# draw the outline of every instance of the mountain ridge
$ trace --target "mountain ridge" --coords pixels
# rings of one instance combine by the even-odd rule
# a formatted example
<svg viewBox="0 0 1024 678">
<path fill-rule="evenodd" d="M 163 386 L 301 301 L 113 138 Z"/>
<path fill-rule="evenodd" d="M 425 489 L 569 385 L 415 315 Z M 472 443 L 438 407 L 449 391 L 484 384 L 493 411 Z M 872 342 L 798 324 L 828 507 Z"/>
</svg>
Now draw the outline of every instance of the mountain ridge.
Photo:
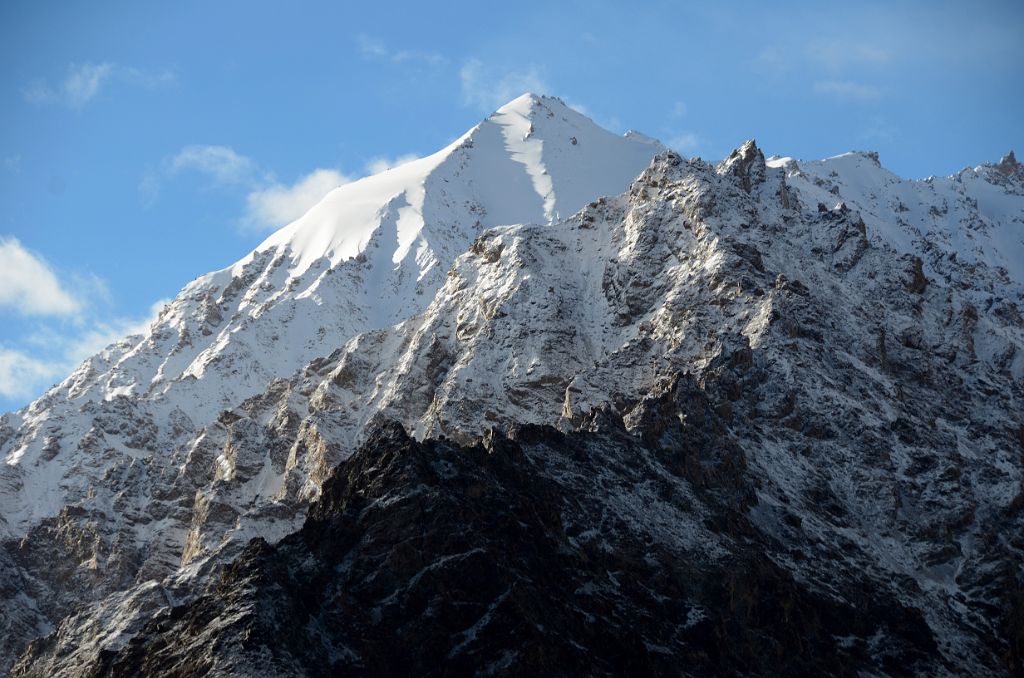
<svg viewBox="0 0 1024 678">
<path fill-rule="evenodd" d="M 1014 579 L 992 574 L 1021 549 L 1004 525 L 1022 519 L 1012 508 L 1022 495 L 1020 402 L 1024 344 L 1021 281 L 1003 253 L 1023 246 L 1024 184 L 1016 172 L 985 166 L 939 181 L 910 182 L 889 176 L 869 153 L 808 162 L 766 157 L 749 141 L 716 166 L 668 152 L 657 155 L 620 195 L 592 199 L 570 218 L 554 220 L 528 171 L 519 175 L 537 198 L 541 223 L 483 228 L 456 253 L 434 292 L 398 323 L 304 346 L 314 357 L 261 383 L 251 378 L 249 397 L 208 399 L 205 425 L 185 411 L 157 422 L 144 401 L 114 381 L 108 399 L 89 400 L 110 354 L 66 383 L 70 398 L 84 403 L 62 423 L 45 398 L 0 426 L 5 507 L 16 504 L 18 469 L 32 463 L 37 474 L 72 457 L 73 480 L 50 499 L 53 510 L 18 540 L 4 513 L 9 561 L 0 564 L 36 595 L 28 603 L 11 594 L 29 638 L 77 608 L 58 628 L 58 642 L 92 652 L 123 646 L 127 638 L 88 635 L 103 626 L 137 632 L 135 621 L 196 592 L 221 561 L 235 557 L 250 536 L 275 541 L 298 529 L 325 479 L 384 419 L 398 420 L 417 439 L 444 437 L 471 446 L 491 430 L 537 423 L 575 432 L 605 410 L 635 437 L 688 450 L 674 429 L 673 416 L 702 416 L 677 395 L 681 377 L 701 396 L 746 459 L 740 466 L 717 444 L 693 452 L 685 487 L 696 488 L 745 468 L 756 500 L 742 509 L 773 549 L 772 560 L 822 595 L 843 595 L 828 579 L 849 584 L 866 571 L 879 586 L 917 610 L 940 642 L 941 665 L 992 671 L 1010 635 L 984 606 L 1012 613 L 998 588 Z M 192 334 L 240 341 L 221 303 L 245 296 L 277 338 L 266 346 L 294 345 L 284 330 L 295 317 L 274 317 L 270 303 L 307 273 L 320 285 L 333 276 L 300 258 L 291 279 L 287 252 L 257 249 L 211 289 L 195 283 L 184 292 Z M 181 382 L 195 386 L 230 372 L 231 345 Z M 398 207 L 381 213 L 397 240 L 377 255 L 390 264 L 401 250 Z M 78 559 L 49 573 L 41 565 L 71 549 Z M 589 144 L 585 137 L 567 137 L 567 150 Z M 986 629 L 1001 645 L 994 650 L 977 629 Z M 83 444 L 68 450 L 77 429 Z"/>
</svg>

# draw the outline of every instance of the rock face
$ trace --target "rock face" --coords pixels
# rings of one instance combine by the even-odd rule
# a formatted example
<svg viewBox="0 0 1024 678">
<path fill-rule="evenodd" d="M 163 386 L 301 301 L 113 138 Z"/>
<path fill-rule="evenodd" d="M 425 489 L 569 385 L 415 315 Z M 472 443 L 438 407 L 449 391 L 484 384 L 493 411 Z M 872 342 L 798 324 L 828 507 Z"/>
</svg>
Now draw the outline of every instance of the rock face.
<svg viewBox="0 0 1024 678">
<path fill-rule="evenodd" d="M 884 171 L 876 154 L 854 153 L 814 163 L 767 157 L 750 141 L 717 165 L 659 154 L 620 196 L 586 198 L 568 219 L 549 198 L 576 194 L 577 185 L 557 177 L 558 161 L 606 139 L 547 100 L 527 98 L 504 112 L 465 152 L 479 151 L 495 133 L 536 200 L 537 223 L 490 227 L 485 221 L 438 241 L 426 210 L 417 226 L 429 247 L 402 252 L 402 227 L 380 210 L 374 231 L 400 243 L 377 262 L 371 238 L 349 251 L 329 219 L 305 216 L 237 266 L 194 282 L 144 339 L 110 348 L 37 403 L 0 420 L 4 547 L 0 554 L 8 662 L 33 637 L 17 673 L 59 675 L 169 670 L 174 657 L 199 671 L 246 672 L 269 660 L 281 675 L 337 671 L 422 672 L 444 659 L 454 667 L 526 672 L 562 665 L 592 673 L 650 672 L 833 673 L 848 665 L 868 674 L 1006 674 L 1022 671 L 1024 451 L 1024 178 L 1001 163 L 916 183 Z M 435 281 L 423 288 L 384 286 L 396 301 L 375 321 L 321 334 L 331 317 L 364 318 L 329 281 L 358 276 L 361 304 L 382 278 Z M 172 372 L 172 341 L 211 341 L 184 371 Z M 499 214 L 504 205 L 479 182 L 487 162 L 462 177 Z M 296 347 L 283 363 L 248 368 L 270 346 Z M 127 365 L 144 365 L 166 378 L 131 383 L 121 388 Z M 452 191 L 424 168 L 424 206 Z M 295 322 L 309 303 L 331 312 L 314 323 Z M 651 143 L 632 135 L 598 157 Z M 406 653 L 387 652 L 374 638 L 408 643 Z"/>
<path fill-rule="evenodd" d="M 845 602 L 812 591 L 765 555 L 773 547 L 746 519 L 747 505 L 757 499 L 726 426 L 712 412 L 705 421 L 691 421 L 657 447 L 640 443 L 608 415 L 590 424 L 591 431 L 567 436 L 547 427 L 514 428 L 511 440 L 495 433 L 472 449 L 438 441 L 415 442 L 396 424 L 385 424 L 327 480 L 302 529 L 273 546 L 257 538 L 191 602 L 160 611 L 126 646 L 102 652 L 81 670 L 90 675 L 423 675 L 484 673 L 592 675 L 710 673 L 813 675 L 901 670 L 934 673 L 944 668 L 923 616 L 867 577 L 852 582 Z M 52 661 L 52 641 L 34 642 L 12 675 L 53 675 L 62 665 Z M 686 475 L 723 455 L 737 455 L 732 473 L 708 472 L 695 484 Z"/>
</svg>

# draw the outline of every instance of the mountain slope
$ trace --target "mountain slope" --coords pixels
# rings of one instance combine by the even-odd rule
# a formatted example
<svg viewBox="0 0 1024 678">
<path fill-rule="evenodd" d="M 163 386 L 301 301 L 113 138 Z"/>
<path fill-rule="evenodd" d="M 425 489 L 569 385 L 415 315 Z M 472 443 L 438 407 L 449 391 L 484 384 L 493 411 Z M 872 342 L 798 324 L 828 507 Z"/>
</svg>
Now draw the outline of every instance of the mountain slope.
<svg viewBox="0 0 1024 678">
<path fill-rule="evenodd" d="M 733 450 L 725 425 L 712 414 L 709 421 L 716 433 L 689 450 L 645 445 L 609 419 L 592 421 L 588 431 L 567 436 L 545 427 L 519 427 L 509 439 L 497 433 L 471 449 L 436 441 L 417 443 L 393 423 L 374 431 L 360 451 L 328 478 L 301 531 L 273 546 L 257 539 L 194 600 L 156 613 L 130 643 L 90 658 L 82 670 L 92 675 L 271 675 L 275 676 L 533 674 L 556 675 L 779 675 L 844 674 L 859 669 L 880 673 L 890 666 L 931 669 L 935 643 L 919 614 L 867 579 L 860 594 L 872 603 L 855 606 L 814 593 L 765 556 L 763 543 L 742 512 L 752 490 L 741 475 L 708 487 L 694 487 L 680 471 L 687 452 L 708 456 Z M 12 675 L 52 675 L 68 665 L 67 658 L 54 661 L 53 639 L 35 643 Z M 727 533 L 714 523 L 725 514 L 731 522 Z"/>
<path fill-rule="evenodd" d="M 3 505 L 9 533 L 17 536 L 34 520 L 55 513 L 63 499 L 50 463 L 46 472 L 33 473 L 45 454 L 41 423 L 63 418 L 67 423 L 90 402 L 99 408 L 123 395 L 146 405 L 142 415 L 160 430 L 169 425 L 189 431 L 211 421 L 218 407 L 229 407 L 260 391 L 275 377 L 287 375 L 362 331 L 388 326 L 426 307 L 449 266 L 483 228 L 504 223 L 547 223 L 563 212 L 570 215 L 596 196 L 621 192 L 661 147 L 636 134 L 618 138 L 554 99 L 525 95 L 513 101 L 437 154 L 336 189 L 302 218 L 280 230 L 232 267 L 203 276 L 187 286 L 141 339 L 130 337 L 86 362 L 63 383 L 23 411 L 6 416 L 5 427 L 37 433 L 3 445 L 8 467 L 22 470 L 6 484 L 25 483 L 34 502 Z M 86 412 L 78 435 L 88 430 L 92 413 Z M 38 502 L 39 498 L 57 493 L 53 502 Z M 174 444 L 178 439 L 162 437 L 158 442 Z"/>
<path fill-rule="evenodd" d="M 749 141 L 718 165 L 660 154 L 622 195 L 594 200 L 572 217 L 551 223 L 544 183 L 524 169 L 543 218 L 475 233 L 428 299 L 416 300 L 400 323 L 341 338 L 294 343 L 312 328 L 266 302 L 289 292 L 288 270 L 332 286 L 321 270 L 349 241 L 303 240 L 307 216 L 242 261 L 239 276 L 269 257 L 270 277 L 243 283 L 264 306 L 226 337 L 204 368 L 180 381 L 197 389 L 252 389 L 251 397 L 207 410 L 204 424 L 172 411 L 154 433 L 151 399 L 128 393 L 82 407 L 75 425 L 90 432 L 74 454 L 49 402 L 35 404 L 0 437 L 4 449 L 25 450 L 12 466 L 17 469 L 34 459 L 76 459 L 75 475 L 96 478 L 76 499 L 66 480 L 53 500 L 69 506 L 29 528 L 27 539 L 7 542 L 13 575 L 26 578 L 23 622 L 56 620 L 74 604 L 113 594 L 68 618 L 28 656 L 41 667 L 77 674 L 131 645 L 142 649 L 164 628 L 152 626 L 169 608 L 187 610 L 223 559 L 235 556 L 248 536 L 276 542 L 297 527 L 328 476 L 385 419 L 397 420 L 417 438 L 444 437 L 471 445 L 492 431 L 543 423 L 567 431 L 589 428 L 598 417 L 616 422 L 649 449 L 668 450 L 681 496 L 701 498 L 690 516 L 678 505 L 667 524 L 684 526 L 698 516 L 716 535 L 672 547 L 677 555 L 715 546 L 717 539 L 751 539 L 766 558 L 818 603 L 875 610 L 899 604 L 914 621 L 913 656 L 892 659 L 888 636 L 859 631 L 847 640 L 865 667 L 894 671 L 923 661 L 929 672 L 1000 673 L 1019 665 L 1020 580 L 1024 439 L 1022 280 L 1007 256 L 1023 245 L 1024 173 L 1012 158 L 928 183 L 898 180 L 868 153 L 815 162 L 769 160 Z M 322 352 L 259 388 L 231 373 L 248 365 L 244 345 L 250 326 L 278 332 L 277 344 Z M 369 243 L 350 264 L 398 263 L 396 295 L 411 293 L 401 269 L 429 277 L 438 267 L 405 266 L 414 247 L 396 207 L 381 255 Z M 645 453 L 624 443 L 599 443 L 611 465 Z M 215 618 L 234 600 L 208 587 L 199 606 Z M 320 252 L 310 261 L 288 255 L 286 240 Z M 640 528 L 659 514 L 642 503 L 630 505 Z M 561 518 L 600 526 L 604 508 Z M 582 481 L 568 484 L 568 495 L 604 492 Z M 159 439 L 161 454 L 138 455 L 139 443 Z M 119 466 L 111 463 L 110 448 L 130 458 Z M 418 231 L 434 238 L 430 219 Z"/>
<path fill-rule="evenodd" d="M 452 262 L 484 228 L 504 223 L 544 223 L 575 211 L 598 195 L 620 193 L 662 147 L 656 142 L 634 133 L 621 137 L 605 131 L 555 98 L 526 95 L 511 102 L 437 154 L 336 189 L 300 219 L 277 232 L 235 265 L 193 280 L 163 311 L 144 336 L 127 338 L 86 361 L 69 378 L 23 410 L 0 417 L 0 537 L 12 544 L 39 541 L 33 556 L 16 547 L 14 557 L 32 571 L 52 555 L 47 548 L 76 550 L 76 559 L 58 573 L 33 574 L 23 620 L 4 623 L 24 626 L 32 636 L 82 600 L 121 589 L 137 580 L 171 573 L 182 562 L 193 512 L 206 510 L 196 491 L 210 480 L 206 468 L 196 477 L 192 472 L 207 451 L 195 433 L 216 420 L 219 412 L 263 391 L 269 383 L 334 350 L 359 332 L 385 327 L 427 307 Z M 295 527 L 294 507 L 279 513 L 284 525 L 270 532 L 280 535 Z M 24 642 L 23 633 L 11 631 L 12 643 Z"/>
</svg>

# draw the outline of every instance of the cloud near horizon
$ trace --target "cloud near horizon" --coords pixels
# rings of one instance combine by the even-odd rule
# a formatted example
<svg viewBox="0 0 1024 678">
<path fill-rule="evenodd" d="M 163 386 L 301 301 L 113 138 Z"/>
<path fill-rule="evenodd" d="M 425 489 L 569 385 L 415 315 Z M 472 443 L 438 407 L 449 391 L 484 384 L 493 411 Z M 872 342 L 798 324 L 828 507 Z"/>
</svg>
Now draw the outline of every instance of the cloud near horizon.
<svg viewBox="0 0 1024 678">
<path fill-rule="evenodd" d="M 70 316 L 79 313 L 83 307 L 82 302 L 62 285 L 52 267 L 41 257 L 27 250 L 17 238 L 0 236 L 0 310 L 11 309 L 23 315 L 38 316 Z"/>
<path fill-rule="evenodd" d="M 686 132 L 676 135 L 667 140 L 667 145 L 674 150 L 685 155 L 690 154 L 697 150 L 700 146 L 700 138 L 694 132 Z"/>
<path fill-rule="evenodd" d="M 59 377 L 62 371 L 56 364 L 34 358 L 24 352 L 0 347 L 0 397 L 11 399 L 22 399 L 30 397 L 39 392 L 40 386 Z"/>
<path fill-rule="evenodd" d="M 392 159 L 384 157 L 377 157 L 372 159 L 366 163 L 365 167 L 367 175 L 374 175 L 412 162 L 421 158 L 416 154 L 405 154 Z"/>
<path fill-rule="evenodd" d="M 129 336 L 144 334 L 170 299 L 161 299 L 151 305 L 148 315 L 143 319 L 119 318 L 104 320 L 92 318 L 82 324 L 77 332 L 70 334 L 66 331 L 44 326 L 26 339 L 28 346 L 19 348 L 0 347 L 0 397 L 12 400 L 25 400 L 42 393 L 43 389 L 70 375 L 82 362 L 114 343 Z"/>
<path fill-rule="evenodd" d="M 72 276 L 73 285 L 65 284 L 58 273 L 42 256 L 27 250 L 17 238 L 0 236 L 0 319 L 6 314 L 14 314 L 31 319 L 28 327 L 35 328 L 20 341 L 21 346 L 0 345 L 0 398 L 15 400 L 31 397 L 56 380 L 68 374 L 85 359 L 125 336 L 143 331 L 167 301 L 162 299 L 151 307 L 150 316 L 143 320 L 127 318 L 103 319 L 96 310 L 111 300 L 105 282 L 93 275 Z"/>
<path fill-rule="evenodd" d="M 157 201 L 163 180 L 185 172 L 195 172 L 207 177 L 219 188 L 243 188 L 247 191 L 245 199 L 245 211 L 237 223 L 244 232 L 258 232 L 278 228 L 299 218 L 333 189 L 357 179 L 334 168 L 318 168 L 289 184 L 277 180 L 272 172 L 265 170 L 254 160 L 223 145 L 188 145 L 173 156 L 162 161 L 158 171 L 151 170 L 144 173 L 139 188 L 144 203 L 149 207 Z M 379 157 L 369 160 L 365 166 L 366 175 L 376 174 L 420 158 L 415 154 L 406 154 L 393 158 Z"/>
<path fill-rule="evenodd" d="M 279 227 L 298 219 L 332 190 L 353 180 L 334 169 L 319 168 L 297 180 L 291 186 L 277 182 L 261 189 L 251 191 L 247 197 L 247 210 L 242 225 L 251 230 L 262 230 Z"/>
</svg>

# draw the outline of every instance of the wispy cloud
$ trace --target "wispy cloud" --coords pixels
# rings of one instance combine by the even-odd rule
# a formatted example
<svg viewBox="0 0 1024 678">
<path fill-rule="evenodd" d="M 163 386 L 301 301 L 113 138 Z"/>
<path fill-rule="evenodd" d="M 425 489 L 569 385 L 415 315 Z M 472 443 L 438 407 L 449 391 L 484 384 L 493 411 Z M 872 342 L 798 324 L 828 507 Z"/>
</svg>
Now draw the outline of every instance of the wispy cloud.
<svg viewBox="0 0 1024 678">
<path fill-rule="evenodd" d="M 51 383 L 61 375 L 65 373 L 63 365 L 59 365 L 51 361 L 41 360 L 21 351 L 0 347 L 0 397 L 15 400 L 24 400 L 37 394 L 46 383 Z"/>
<path fill-rule="evenodd" d="M 865 102 L 881 99 L 882 94 L 881 90 L 873 86 L 851 81 L 843 81 L 829 80 L 816 82 L 814 86 L 814 91 L 819 94 L 845 100 L 853 100 Z"/>
<path fill-rule="evenodd" d="M 550 90 L 539 68 L 531 65 L 524 70 L 518 70 L 502 72 L 488 67 L 478 59 L 471 59 L 464 64 L 460 70 L 460 77 L 463 102 L 485 112 L 490 112 L 526 92 L 545 93 Z"/>
<path fill-rule="evenodd" d="M 80 109 L 97 95 L 103 83 L 110 77 L 114 70 L 114 65 L 110 63 L 69 64 L 67 75 L 59 85 L 53 86 L 42 80 L 33 81 L 23 93 L 27 102 L 39 105 L 53 103 L 62 103 L 72 108 Z"/>
<path fill-rule="evenodd" d="M 11 309 L 23 315 L 44 316 L 68 316 L 77 314 L 82 308 L 82 302 L 62 285 L 52 267 L 40 256 L 29 251 L 15 238 L 0 237 L 0 310 Z"/>
<path fill-rule="evenodd" d="M 41 393 L 43 389 L 69 374 L 86 359 L 112 344 L 128 336 L 142 334 L 146 331 L 169 300 L 162 299 L 151 305 L 148 315 L 141 318 L 116 318 L 103 320 L 97 317 L 84 318 L 70 334 L 64 327 L 59 331 L 52 327 L 43 326 L 24 339 L 25 346 L 14 348 L 0 346 L 0 398 L 23 402 Z"/>
<path fill-rule="evenodd" d="M 686 132 L 676 135 L 668 139 L 667 144 L 670 148 L 684 154 L 690 154 L 696 151 L 701 146 L 700 138 L 694 132 Z"/>
<path fill-rule="evenodd" d="M 403 49 L 397 50 L 389 48 L 382 40 L 365 35 L 359 35 L 356 40 L 357 51 L 365 59 L 387 62 L 395 64 L 418 63 L 433 66 L 439 66 L 448 62 L 444 55 L 429 51 L 411 50 Z"/>
<path fill-rule="evenodd" d="M 300 217 L 323 198 L 329 192 L 338 186 L 351 182 L 350 178 L 333 169 L 318 169 L 289 185 L 274 183 L 264 188 L 251 191 L 247 197 L 247 211 L 243 221 L 243 227 L 254 230 L 262 230 L 279 227 Z"/>
<path fill-rule="evenodd" d="M 280 227 L 302 216 L 333 189 L 355 180 L 333 168 L 320 168 L 300 178 L 290 185 L 276 182 L 254 189 L 248 194 L 246 215 L 243 219 L 243 226 L 250 230 L 263 230 Z M 365 175 L 377 174 L 419 159 L 417 154 L 406 154 L 393 158 L 379 157 L 369 160 L 365 166 Z"/>
<path fill-rule="evenodd" d="M 207 176 L 220 186 L 234 185 L 251 182 L 257 170 L 257 164 L 251 159 L 237 153 L 230 147 L 218 145 L 188 145 L 166 163 L 167 172 L 172 175 L 186 170 L 198 172 Z"/>
<path fill-rule="evenodd" d="M 68 66 L 66 74 L 63 79 L 54 84 L 42 79 L 38 79 L 32 82 L 22 90 L 23 98 L 29 103 L 37 105 L 60 104 L 79 111 L 97 97 L 103 87 L 113 79 L 152 89 L 176 81 L 173 72 L 150 73 L 137 68 L 122 66 L 108 62 L 101 63 L 73 63 Z"/>
<path fill-rule="evenodd" d="M 146 329 L 153 318 L 104 317 L 103 309 L 111 303 L 110 292 L 105 282 L 97 276 L 89 274 L 68 275 L 60 273 L 39 254 L 30 251 L 15 237 L 0 237 L 0 321 L 31 329 L 14 346 L 7 342 L 0 346 L 0 400 L 23 401 L 72 371 L 81 361 L 128 334 L 136 334 Z M 153 316 L 167 301 L 162 299 L 150 310 Z M 11 318 L 12 314 L 26 319 Z"/>
<path fill-rule="evenodd" d="M 177 75 L 172 70 L 165 70 L 157 72 L 152 72 L 132 67 L 119 66 L 115 73 L 117 77 L 126 82 L 140 86 L 146 89 L 154 89 L 175 84 L 177 81 Z"/>
<path fill-rule="evenodd" d="M 197 173 L 207 178 L 214 188 L 246 191 L 245 211 L 236 224 L 244 231 L 260 231 L 282 226 L 298 218 L 333 189 L 353 179 L 332 168 L 319 168 L 289 184 L 278 181 L 273 173 L 251 158 L 223 145 L 188 145 L 172 156 L 163 159 L 156 169 L 151 168 L 145 171 L 139 183 L 139 192 L 144 206 L 151 207 L 158 199 L 165 181 L 187 172 Z"/>
</svg>

